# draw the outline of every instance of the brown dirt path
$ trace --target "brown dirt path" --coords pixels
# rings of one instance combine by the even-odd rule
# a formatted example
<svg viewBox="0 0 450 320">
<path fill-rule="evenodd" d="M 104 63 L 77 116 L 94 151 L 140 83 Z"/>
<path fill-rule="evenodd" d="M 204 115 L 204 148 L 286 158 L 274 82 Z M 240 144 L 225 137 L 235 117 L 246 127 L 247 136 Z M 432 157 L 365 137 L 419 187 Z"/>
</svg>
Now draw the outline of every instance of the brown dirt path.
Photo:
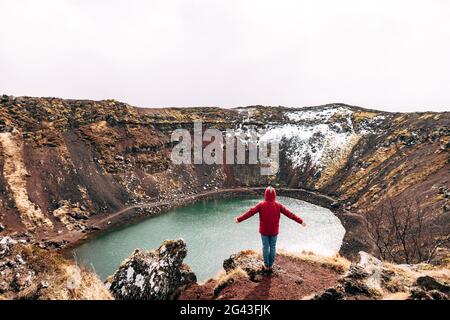
<svg viewBox="0 0 450 320">
<path fill-rule="evenodd" d="M 182 293 L 180 297 L 181 300 L 209 300 L 213 299 L 222 300 L 298 300 L 310 295 L 317 293 L 325 289 L 336 285 L 339 277 L 339 273 L 331 268 L 312 262 L 298 259 L 290 256 L 281 254 L 277 256 L 277 266 L 280 269 L 270 276 L 266 275 L 256 282 L 251 280 L 247 277 L 238 277 L 221 291 L 217 297 L 214 296 L 214 289 L 220 281 L 216 280 L 210 280 L 202 285 L 196 284 L 191 286 Z"/>
</svg>

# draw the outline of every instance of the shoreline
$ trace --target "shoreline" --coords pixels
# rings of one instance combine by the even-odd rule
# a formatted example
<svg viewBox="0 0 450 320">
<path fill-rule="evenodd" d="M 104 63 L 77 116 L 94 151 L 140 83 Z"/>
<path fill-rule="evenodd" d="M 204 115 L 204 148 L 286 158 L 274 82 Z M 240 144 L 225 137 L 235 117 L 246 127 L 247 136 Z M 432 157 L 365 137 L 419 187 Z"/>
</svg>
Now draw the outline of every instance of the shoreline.
<svg viewBox="0 0 450 320">
<path fill-rule="evenodd" d="M 73 249 L 91 239 L 104 233 L 120 227 L 138 223 L 153 216 L 165 213 L 175 208 L 191 204 L 204 199 L 224 199 L 231 196 L 235 198 L 241 198 L 261 196 L 261 191 L 265 190 L 265 187 L 237 187 L 205 191 L 194 195 L 183 196 L 173 200 L 166 200 L 140 204 L 129 206 L 109 215 L 104 214 L 91 220 L 90 226 L 96 228 L 86 233 L 79 231 L 71 231 L 52 237 L 47 240 L 56 241 L 68 241 L 60 251 L 65 256 Z M 339 254 L 351 260 L 357 259 L 358 251 L 369 251 L 374 252 L 373 244 L 366 235 L 365 220 L 362 216 L 349 212 L 342 208 L 338 201 L 330 196 L 313 191 L 299 188 L 277 188 L 277 195 L 284 196 L 304 201 L 329 209 L 340 221 L 345 230 L 344 239 Z"/>
</svg>

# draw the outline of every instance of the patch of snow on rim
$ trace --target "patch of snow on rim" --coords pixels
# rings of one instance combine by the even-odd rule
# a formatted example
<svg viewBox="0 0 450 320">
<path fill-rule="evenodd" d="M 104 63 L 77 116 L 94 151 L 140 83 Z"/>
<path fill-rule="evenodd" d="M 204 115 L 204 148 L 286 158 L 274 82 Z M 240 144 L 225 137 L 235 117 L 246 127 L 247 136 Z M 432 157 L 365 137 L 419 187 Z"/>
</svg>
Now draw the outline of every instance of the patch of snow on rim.
<svg viewBox="0 0 450 320">
<path fill-rule="evenodd" d="M 281 141 L 284 139 L 289 141 L 289 147 L 286 151 L 287 156 L 291 161 L 294 168 L 307 166 L 308 165 L 315 167 L 317 172 L 321 171 L 329 159 L 334 154 L 339 154 L 347 148 L 356 135 L 351 118 L 353 111 L 345 107 L 332 107 L 317 111 L 313 110 L 300 111 L 289 111 L 285 113 L 289 120 L 295 122 L 282 125 L 277 125 L 269 127 L 265 133 L 260 137 L 260 141 Z M 331 118 L 338 113 L 344 117 L 340 120 L 349 127 L 344 131 L 340 122 L 333 122 Z"/>
</svg>

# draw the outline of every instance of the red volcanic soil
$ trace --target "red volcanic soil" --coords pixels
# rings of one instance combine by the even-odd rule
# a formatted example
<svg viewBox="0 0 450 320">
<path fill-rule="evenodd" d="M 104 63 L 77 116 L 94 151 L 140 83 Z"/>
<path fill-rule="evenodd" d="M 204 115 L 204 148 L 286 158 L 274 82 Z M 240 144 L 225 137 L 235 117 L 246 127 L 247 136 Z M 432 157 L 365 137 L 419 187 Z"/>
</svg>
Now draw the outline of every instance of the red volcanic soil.
<svg viewBox="0 0 450 320">
<path fill-rule="evenodd" d="M 212 279 L 201 285 L 195 284 L 186 289 L 179 297 L 180 300 L 210 300 L 214 299 L 221 300 L 299 300 L 306 296 L 320 292 L 325 289 L 336 285 L 340 274 L 336 271 L 312 262 L 301 260 L 285 255 L 277 255 L 276 270 L 272 275 L 265 275 L 256 281 L 252 281 L 247 277 L 237 277 L 232 283 L 227 286 L 215 297 L 214 290 L 219 281 Z"/>
</svg>

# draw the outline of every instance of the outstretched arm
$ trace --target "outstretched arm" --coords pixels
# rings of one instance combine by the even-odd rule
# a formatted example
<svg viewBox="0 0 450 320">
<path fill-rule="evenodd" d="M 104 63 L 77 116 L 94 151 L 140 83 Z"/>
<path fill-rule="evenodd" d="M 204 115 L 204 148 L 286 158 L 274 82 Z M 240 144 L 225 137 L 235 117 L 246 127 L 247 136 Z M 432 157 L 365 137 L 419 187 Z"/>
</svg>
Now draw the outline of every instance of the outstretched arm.
<svg viewBox="0 0 450 320">
<path fill-rule="evenodd" d="M 260 203 L 257 204 L 257 205 L 251 208 L 246 212 L 240 216 L 236 218 L 235 219 L 236 223 L 239 223 L 249 218 L 255 214 L 259 212 L 260 208 Z"/>
<path fill-rule="evenodd" d="M 305 225 L 304 221 L 299 217 L 293 213 L 288 209 L 284 206 L 280 204 L 280 212 L 284 214 L 284 215 L 300 224 Z"/>
</svg>

